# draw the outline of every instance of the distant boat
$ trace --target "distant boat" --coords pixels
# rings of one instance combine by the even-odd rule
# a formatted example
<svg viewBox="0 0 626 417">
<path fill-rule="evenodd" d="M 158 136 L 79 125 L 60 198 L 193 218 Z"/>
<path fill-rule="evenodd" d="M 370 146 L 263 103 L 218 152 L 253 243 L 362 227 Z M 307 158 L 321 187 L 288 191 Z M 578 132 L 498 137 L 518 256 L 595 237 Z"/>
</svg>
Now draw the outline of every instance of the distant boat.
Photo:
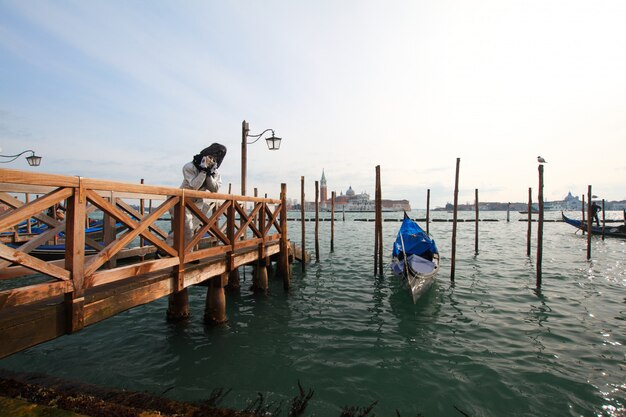
<svg viewBox="0 0 626 417">
<path fill-rule="evenodd" d="M 606 236 L 622 238 L 626 238 L 626 225 L 619 226 L 604 227 L 604 235 Z M 582 221 L 569 218 L 562 213 L 563 221 L 577 228 L 586 232 L 587 230 L 587 223 L 583 223 Z M 591 231 L 593 235 L 603 235 L 603 227 L 593 226 L 592 224 Z"/>
<path fill-rule="evenodd" d="M 431 287 L 439 270 L 439 265 L 440 257 L 434 240 L 414 221 L 409 217 L 405 210 L 403 221 L 393 246 L 391 267 L 394 274 L 406 277 L 407 281 L 412 297 L 414 303 Z"/>
</svg>

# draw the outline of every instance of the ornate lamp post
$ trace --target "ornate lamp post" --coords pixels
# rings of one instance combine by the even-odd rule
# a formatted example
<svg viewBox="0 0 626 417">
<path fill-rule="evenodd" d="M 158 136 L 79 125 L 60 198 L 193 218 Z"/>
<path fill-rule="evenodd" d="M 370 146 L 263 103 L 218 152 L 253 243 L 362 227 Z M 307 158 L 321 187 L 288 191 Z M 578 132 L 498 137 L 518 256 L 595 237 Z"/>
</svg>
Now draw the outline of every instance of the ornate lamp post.
<svg viewBox="0 0 626 417">
<path fill-rule="evenodd" d="M 42 157 L 35 154 L 33 150 L 26 150 L 14 155 L 0 155 L 0 157 L 5 158 L 9 158 L 11 159 L 5 161 L 0 159 L 0 163 L 8 163 L 12 162 L 18 158 L 20 156 L 30 151 L 31 155 L 25 158 L 30 166 L 39 166 L 41 162 Z"/>
<path fill-rule="evenodd" d="M 268 132 L 271 132 L 271 136 L 265 139 L 269 150 L 279 150 L 281 142 L 281 138 L 275 136 L 275 133 L 273 129 L 266 129 L 262 132 L 260 134 L 254 135 L 249 134 L 249 126 L 245 119 L 242 123 L 242 157 L 241 170 L 242 168 L 241 177 L 241 195 L 246 195 L 246 180 L 247 158 L 247 145 L 257 142 L 262 136 Z M 253 138 L 257 138 L 252 141 L 248 142 L 248 137 Z"/>
</svg>

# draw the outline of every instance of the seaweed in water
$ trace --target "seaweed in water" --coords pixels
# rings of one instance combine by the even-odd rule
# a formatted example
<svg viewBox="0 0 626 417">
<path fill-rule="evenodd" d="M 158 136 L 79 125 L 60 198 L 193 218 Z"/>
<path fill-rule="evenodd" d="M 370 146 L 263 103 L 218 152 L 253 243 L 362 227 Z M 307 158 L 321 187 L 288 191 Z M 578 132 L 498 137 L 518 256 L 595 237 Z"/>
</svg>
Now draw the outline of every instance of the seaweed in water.
<svg viewBox="0 0 626 417">
<path fill-rule="evenodd" d="M 344 407 L 341 412 L 340 417 L 376 417 L 375 413 L 371 415 L 369 414 L 377 404 L 379 401 L 375 401 L 369 406 L 364 408 L 358 407 Z"/>
</svg>

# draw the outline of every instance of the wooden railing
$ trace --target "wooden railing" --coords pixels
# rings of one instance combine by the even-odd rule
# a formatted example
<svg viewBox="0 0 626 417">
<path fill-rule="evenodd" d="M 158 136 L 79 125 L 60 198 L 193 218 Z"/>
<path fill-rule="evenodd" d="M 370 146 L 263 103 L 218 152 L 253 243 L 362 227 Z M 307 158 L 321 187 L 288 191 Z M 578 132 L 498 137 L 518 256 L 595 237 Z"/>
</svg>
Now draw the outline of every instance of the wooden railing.
<svg viewBox="0 0 626 417">
<path fill-rule="evenodd" d="M 242 250 L 257 250 L 259 259 L 265 258 L 268 245 L 280 244 L 281 268 L 287 268 L 286 189 L 283 183 L 280 200 L 232 195 L 48 174 L 37 174 L 21 171 L 0 169 L 0 202 L 5 211 L 0 214 L 0 289 L 0 310 L 61 296 L 71 308 L 72 330 L 81 328 L 81 308 L 86 290 L 143 274 L 168 269 L 172 271 L 175 292 L 184 289 L 184 264 L 202 259 L 220 257 L 226 260 L 227 271 L 235 269 L 234 254 Z M 43 244 L 56 242 L 65 245 L 62 259 L 45 261 L 34 254 Z M 188 243 L 184 241 L 184 210 L 192 213 L 199 220 L 200 226 Z M 208 216 L 195 206 L 194 199 L 210 200 L 213 206 Z M 102 237 L 95 238 L 88 227 L 97 218 L 103 229 Z M 171 223 L 174 243 L 168 245 L 166 228 L 168 211 L 172 213 Z M 24 276 L 38 274 L 40 282 L 23 284 Z M 157 250 L 163 255 L 159 260 L 144 256 Z M 132 256 L 143 256 L 135 262 L 116 262 Z M 154 206 L 150 212 L 142 213 L 147 199 Z M 64 219 L 57 218 L 56 207 L 64 207 Z M 33 227 L 39 227 L 39 233 L 33 233 Z"/>
</svg>

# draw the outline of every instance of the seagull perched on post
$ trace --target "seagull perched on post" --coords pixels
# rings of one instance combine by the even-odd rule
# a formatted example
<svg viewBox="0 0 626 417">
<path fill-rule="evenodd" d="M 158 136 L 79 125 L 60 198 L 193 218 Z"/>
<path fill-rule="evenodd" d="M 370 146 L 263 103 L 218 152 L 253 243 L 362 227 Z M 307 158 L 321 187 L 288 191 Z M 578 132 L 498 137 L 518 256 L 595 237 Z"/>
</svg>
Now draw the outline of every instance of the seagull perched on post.
<svg viewBox="0 0 626 417">
<path fill-rule="evenodd" d="M 538 155 L 537 160 L 540 163 L 547 163 L 545 159 L 543 157 L 539 156 Z"/>
</svg>

